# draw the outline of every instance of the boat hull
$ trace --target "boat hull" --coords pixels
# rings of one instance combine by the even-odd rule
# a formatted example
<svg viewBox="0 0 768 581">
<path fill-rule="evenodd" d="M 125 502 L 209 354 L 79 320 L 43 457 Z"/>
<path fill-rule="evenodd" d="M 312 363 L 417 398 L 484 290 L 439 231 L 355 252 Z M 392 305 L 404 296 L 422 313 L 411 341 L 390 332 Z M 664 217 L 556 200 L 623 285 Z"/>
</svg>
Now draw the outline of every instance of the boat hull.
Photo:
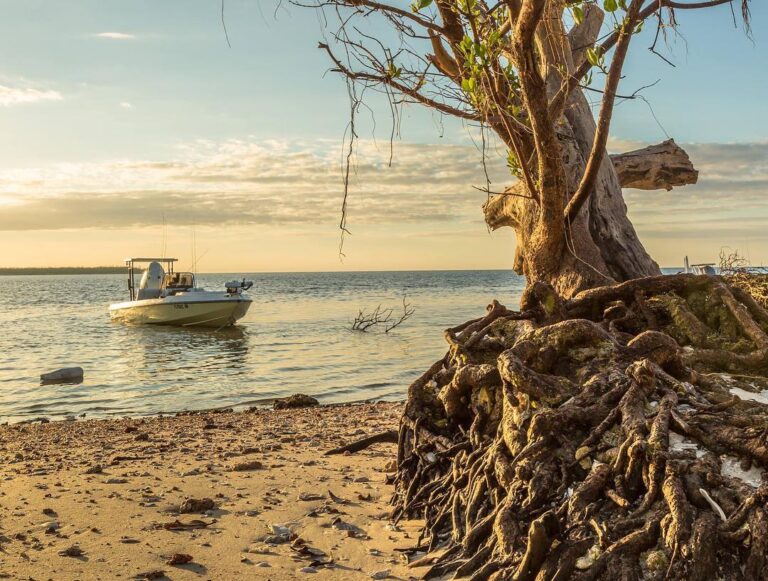
<svg viewBox="0 0 768 581">
<path fill-rule="evenodd" d="M 110 315 L 113 320 L 134 324 L 217 327 L 222 327 L 232 325 L 246 314 L 252 301 L 244 297 L 231 297 L 218 300 L 196 300 L 173 301 L 168 299 L 153 299 L 116 304 L 110 307 Z"/>
</svg>

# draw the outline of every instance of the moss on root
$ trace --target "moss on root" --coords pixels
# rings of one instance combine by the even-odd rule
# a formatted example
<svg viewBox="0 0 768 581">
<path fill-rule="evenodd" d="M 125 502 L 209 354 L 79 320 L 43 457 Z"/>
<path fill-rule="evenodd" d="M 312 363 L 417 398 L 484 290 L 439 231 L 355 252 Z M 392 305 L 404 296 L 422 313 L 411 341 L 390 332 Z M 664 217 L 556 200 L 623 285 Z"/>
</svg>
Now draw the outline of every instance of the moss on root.
<svg viewBox="0 0 768 581">
<path fill-rule="evenodd" d="M 761 304 L 719 278 L 680 275 L 639 280 L 588 291 L 565 302 L 542 284 L 527 290 L 518 313 L 493 302 L 485 316 L 445 332 L 450 351 L 411 386 L 401 425 L 392 517 L 425 519 L 418 549 L 442 552 L 423 573 L 426 579 L 450 574 L 475 579 L 547 580 L 552 579 L 762 579 L 768 562 L 767 478 L 750 482 L 734 475 L 733 465 L 760 470 L 768 466 L 768 406 L 749 394 L 768 387 L 768 314 Z"/>
</svg>

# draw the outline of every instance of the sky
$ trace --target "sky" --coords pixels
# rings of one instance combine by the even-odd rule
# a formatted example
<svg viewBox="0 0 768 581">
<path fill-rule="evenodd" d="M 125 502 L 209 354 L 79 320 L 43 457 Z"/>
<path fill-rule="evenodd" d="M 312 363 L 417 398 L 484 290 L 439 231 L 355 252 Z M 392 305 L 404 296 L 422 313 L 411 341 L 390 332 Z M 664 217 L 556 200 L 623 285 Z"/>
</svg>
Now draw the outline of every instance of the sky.
<svg viewBox="0 0 768 581">
<path fill-rule="evenodd" d="M 405 108 L 389 165 L 389 109 L 376 98 L 358 122 L 359 143 L 349 197 L 348 236 L 340 259 L 338 226 L 342 196 L 341 161 L 349 108 L 344 81 L 329 71 L 328 58 L 316 47 L 326 32 L 316 12 L 273 0 L 226 0 L 223 30 L 220 0 L 26 0 L 0 1 L 0 266 L 116 265 L 126 256 L 168 252 L 188 267 L 195 247 L 198 271 L 221 272 L 497 268 L 511 268 L 515 241 L 511 228 L 488 233 L 480 208 L 486 195 L 472 187 L 485 184 L 476 143 L 467 128 L 414 105 Z M 733 23 L 728 7 L 678 14 L 681 33 L 662 48 L 674 68 L 647 51 L 650 30 L 634 40 L 621 88 L 623 94 L 656 82 L 642 93 L 647 99 L 623 102 L 615 111 L 610 150 L 630 150 L 672 137 L 687 150 L 700 173 L 699 184 L 666 192 L 624 191 L 630 215 L 648 251 L 663 265 L 680 265 L 685 254 L 694 262 L 716 261 L 721 248 L 737 249 L 755 264 L 768 264 L 768 114 L 768 6 L 753 2 L 752 39 Z M 499 189 L 509 183 L 502 152 L 491 152 L 490 177 Z"/>
</svg>

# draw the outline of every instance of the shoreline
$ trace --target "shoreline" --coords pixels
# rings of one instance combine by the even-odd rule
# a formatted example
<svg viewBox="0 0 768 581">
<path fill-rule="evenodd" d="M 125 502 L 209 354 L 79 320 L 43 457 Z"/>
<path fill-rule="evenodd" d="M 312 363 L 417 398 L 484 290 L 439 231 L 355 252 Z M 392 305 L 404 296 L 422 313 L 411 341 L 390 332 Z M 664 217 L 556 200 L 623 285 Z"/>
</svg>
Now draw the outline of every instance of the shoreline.
<svg viewBox="0 0 768 581">
<path fill-rule="evenodd" d="M 63 422 L 67 423 L 91 421 L 140 420 L 148 419 L 167 418 L 200 415 L 215 415 L 225 413 L 238 414 L 247 413 L 280 411 L 273 408 L 274 403 L 289 396 L 277 396 L 261 400 L 257 403 L 251 402 L 220 407 L 173 411 L 164 411 L 142 414 L 132 414 L 128 413 L 109 415 L 84 414 L 76 415 L 72 414 L 62 415 L 41 415 L 32 417 L 16 416 L 0 416 L 0 428 L 9 426 L 28 425 L 41 425 Z M 320 401 L 316 407 L 327 408 L 374 405 L 380 403 L 404 405 L 405 397 L 399 396 L 392 399 L 373 398 L 350 401 L 324 403 Z"/>
<path fill-rule="evenodd" d="M 393 528 L 388 519 L 391 487 L 384 482 L 394 467 L 395 444 L 381 443 L 355 454 L 324 456 L 323 452 L 368 435 L 397 428 L 403 402 L 352 403 L 283 410 L 207 411 L 136 418 L 19 423 L 0 426 L 0 520 L 0 578 L 155 579 L 206 579 L 247 578 L 280 580 L 306 577 L 332 579 L 409 578 L 414 574 L 397 548 L 412 547 L 418 535 L 418 522 L 408 522 Z"/>
</svg>

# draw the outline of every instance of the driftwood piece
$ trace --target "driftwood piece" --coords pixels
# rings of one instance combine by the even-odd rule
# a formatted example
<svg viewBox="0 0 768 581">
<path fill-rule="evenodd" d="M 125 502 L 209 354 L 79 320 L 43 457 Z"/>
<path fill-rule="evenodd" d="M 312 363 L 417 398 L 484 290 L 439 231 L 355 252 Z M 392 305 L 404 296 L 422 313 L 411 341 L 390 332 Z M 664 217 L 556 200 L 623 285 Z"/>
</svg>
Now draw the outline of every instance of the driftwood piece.
<svg viewBox="0 0 768 581">
<path fill-rule="evenodd" d="M 698 178 L 698 172 L 694 167 L 687 153 L 671 139 L 661 143 L 625 153 L 610 156 L 622 187 L 646 190 L 655 190 L 664 189 L 669 191 L 674 187 L 695 184 Z"/>
<path fill-rule="evenodd" d="M 342 446 L 326 451 L 323 455 L 331 455 L 342 454 L 346 452 L 354 453 L 362 450 L 372 445 L 379 443 L 398 443 L 398 432 L 394 430 L 389 430 L 369 436 Z"/>
</svg>

